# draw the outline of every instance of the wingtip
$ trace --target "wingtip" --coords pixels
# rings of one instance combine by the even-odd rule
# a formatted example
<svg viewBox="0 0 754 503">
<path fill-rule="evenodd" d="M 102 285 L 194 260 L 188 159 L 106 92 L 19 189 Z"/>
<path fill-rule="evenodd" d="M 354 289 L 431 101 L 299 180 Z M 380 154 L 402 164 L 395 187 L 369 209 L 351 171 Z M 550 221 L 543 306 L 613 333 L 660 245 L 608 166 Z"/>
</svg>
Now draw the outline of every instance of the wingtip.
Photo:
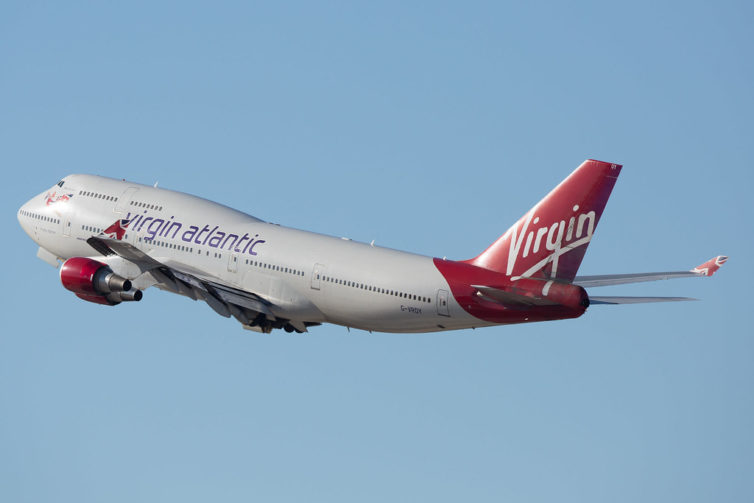
<svg viewBox="0 0 754 503">
<path fill-rule="evenodd" d="M 701 276 L 711 276 L 728 260 L 727 256 L 720 255 L 715 257 L 692 269 L 691 271 Z"/>
</svg>

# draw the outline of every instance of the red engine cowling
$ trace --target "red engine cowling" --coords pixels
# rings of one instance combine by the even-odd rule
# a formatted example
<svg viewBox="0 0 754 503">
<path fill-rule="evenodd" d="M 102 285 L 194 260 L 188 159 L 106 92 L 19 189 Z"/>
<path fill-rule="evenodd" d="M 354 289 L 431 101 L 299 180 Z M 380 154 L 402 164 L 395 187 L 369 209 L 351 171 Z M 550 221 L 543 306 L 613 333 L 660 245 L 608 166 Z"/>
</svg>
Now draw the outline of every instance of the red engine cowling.
<svg viewBox="0 0 754 503">
<path fill-rule="evenodd" d="M 124 301 L 140 301 L 143 293 L 139 290 L 131 291 L 132 285 L 130 281 L 114 273 L 110 267 L 105 264 L 88 258 L 76 257 L 64 261 L 60 271 L 61 282 L 65 288 L 75 293 L 79 298 L 91 302 L 108 305 L 114 305 Z"/>
</svg>

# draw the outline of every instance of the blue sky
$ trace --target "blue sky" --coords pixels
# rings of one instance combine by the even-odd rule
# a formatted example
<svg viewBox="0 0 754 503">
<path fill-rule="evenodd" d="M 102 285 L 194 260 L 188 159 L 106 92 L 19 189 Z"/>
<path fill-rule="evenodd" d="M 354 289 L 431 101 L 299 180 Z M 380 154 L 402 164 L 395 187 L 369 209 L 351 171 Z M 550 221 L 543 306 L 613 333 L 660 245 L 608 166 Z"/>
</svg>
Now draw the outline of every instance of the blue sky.
<svg viewBox="0 0 754 503">
<path fill-rule="evenodd" d="M 0 335 L 0 500 L 5 501 L 603 501 L 750 501 L 754 488 L 754 375 L 749 286 L 752 281 L 752 147 L 754 8 L 748 2 L 529 2 L 228 3 L 166 2 L 5 2 L 0 8 L 0 159 L 7 193 L 3 199 L 4 329 Z M 590 157 L 625 165 L 580 272 L 589 274 L 687 269 L 717 254 L 730 254 L 730 261 L 715 278 L 600 289 L 599 294 L 678 295 L 702 298 L 699 303 L 591 308 L 580 320 L 425 335 L 373 334 L 325 325 L 304 336 L 253 334 L 198 303 L 150 289 L 141 303 L 107 308 L 80 301 L 60 286 L 56 271 L 35 257 L 36 247 L 17 225 L 16 210 L 22 203 L 69 173 L 93 173 L 151 183 L 208 197 L 270 221 L 436 256 L 463 259 L 476 255 L 582 161 Z"/>
</svg>

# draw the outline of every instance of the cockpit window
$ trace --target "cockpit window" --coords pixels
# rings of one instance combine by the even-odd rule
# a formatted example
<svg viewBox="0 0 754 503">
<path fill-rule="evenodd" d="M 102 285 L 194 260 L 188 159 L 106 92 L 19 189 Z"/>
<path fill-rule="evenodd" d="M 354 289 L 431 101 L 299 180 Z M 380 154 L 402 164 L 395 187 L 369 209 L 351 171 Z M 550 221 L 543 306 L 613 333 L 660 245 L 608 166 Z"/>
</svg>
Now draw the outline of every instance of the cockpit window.
<svg viewBox="0 0 754 503">
<path fill-rule="evenodd" d="M 57 185 L 58 186 L 62 188 L 65 182 L 66 181 L 62 180 L 58 182 Z"/>
</svg>

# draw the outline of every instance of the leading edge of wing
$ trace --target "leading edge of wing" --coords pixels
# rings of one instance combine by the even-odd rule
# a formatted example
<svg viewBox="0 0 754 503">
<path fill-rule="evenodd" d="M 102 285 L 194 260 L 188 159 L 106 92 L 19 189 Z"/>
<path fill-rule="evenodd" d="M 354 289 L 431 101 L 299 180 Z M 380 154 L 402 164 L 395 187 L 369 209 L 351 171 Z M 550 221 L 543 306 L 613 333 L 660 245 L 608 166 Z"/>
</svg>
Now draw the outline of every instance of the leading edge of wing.
<svg viewBox="0 0 754 503">
<path fill-rule="evenodd" d="M 164 267 L 164 264 L 154 259 L 134 246 L 121 240 L 109 237 L 101 236 L 93 236 L 87 239 L 87 243 L 104 256 L 112 255 L 116 255 L 129 261 L 135 264 L 143 271 L 149 270 L 158 267 Z"/>
<path fill-rule="evenodd" d="M 690 270 L 686 271 L 623 274 L 584 276 L 577 276 L 572 283 L 586 288 L 590 288 L 623 284 L 654 281 L 690 277 L 697 277 L 712 276 L 727 260 L 728 256 L 717 256 Z"/>
</svg>

